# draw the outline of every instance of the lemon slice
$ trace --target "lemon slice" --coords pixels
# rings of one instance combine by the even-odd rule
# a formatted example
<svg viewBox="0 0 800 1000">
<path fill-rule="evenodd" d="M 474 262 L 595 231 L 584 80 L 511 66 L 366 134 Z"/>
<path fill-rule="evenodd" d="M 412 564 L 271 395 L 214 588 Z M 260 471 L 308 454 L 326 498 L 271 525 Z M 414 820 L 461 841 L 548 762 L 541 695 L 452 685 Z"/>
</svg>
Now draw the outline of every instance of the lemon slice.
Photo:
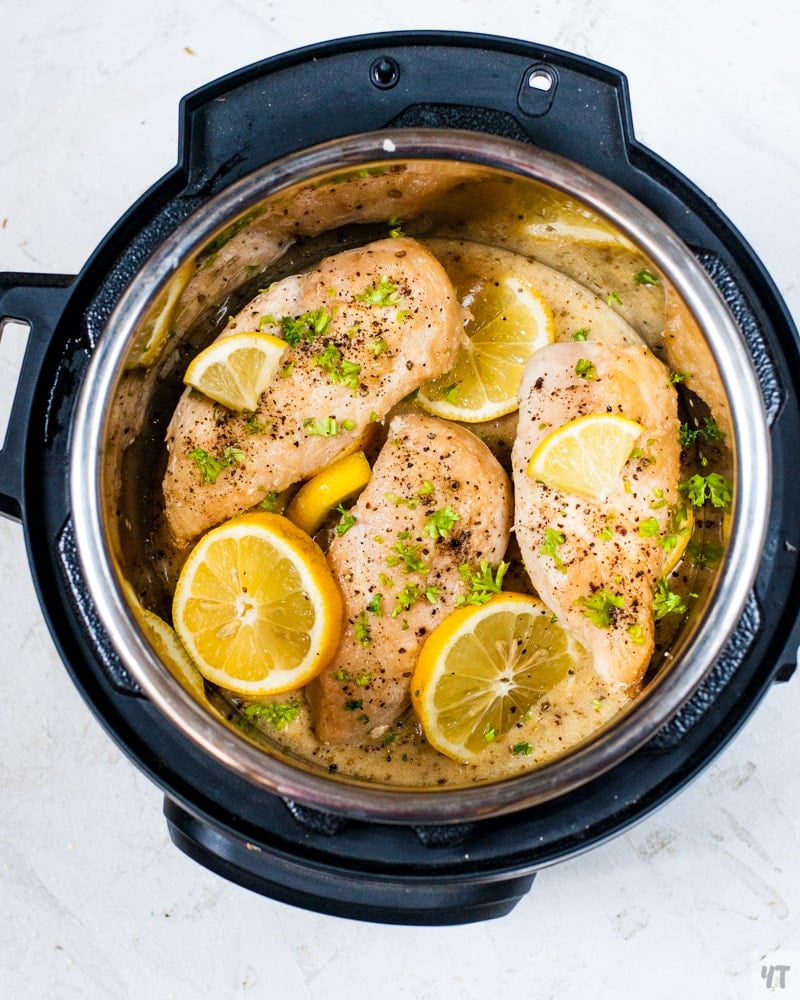
<svg viewBox="0 0 800 1000">
<path fill-rule="evenodd" d="M 371 478 L 372 470 L 363 452 L 357 451 L 332 463 L 302 486 L 292 499 L 286 510 L 286 516 L 296 525 L 310 535 L 314 534 L 321 526 L 332 509 L 353 496 L 365 487 Z"/>
<path fill-rule="evenodd" d="M 487 746 L 522 720 L 541 696 L 562 680 L 581 658 L 582 648 L 560 625 L 552 621 L 552 613 L 540 600 L 525 594 L 504 593 L 479 606 L 468 606 L 455 610 L 429 635 L 422 648 L 411 683 L 412 703 L 429 743 L 442 753 L 460 762 L 476 761 Z"/>
<path fill-rule="evenodd" d="M 257 409 L 261 395 L 276 373 L 287 344 L 284 340 L 262 332 L 243 332 L 219 338 L 197 355 L 189 365 L 184 376 L 184 382 L 210 398 L 234 411 L 251 412 Z"/>
<path fill-rule="evenodd" d="M 321 548 L 284 516 L 261 512 L 244 514 L 207 532 L 191 552 L 179 576 L 173 602 L 173 621 L 176 632 L 203 676 L 214 683 L 246 697 L 266 696 L 302 686 L 323 669 L 338 647 L 342 624 L 342 599 Z"/>
<path fill-rule="evenodd" d="M 197 269 L 193 258 L 187 261 L 174 273 L 166 287 L 149 311 L 135 339 L 126 363 L 127 368 L 152 366 L 158 359 L 172 331 L 173 321 L 181 295 Z"/>
<path fill-rule="evenodd" d="M 511 274 L 504 274 L 495 281 L 486 283 L 469 305 L 472 317 L 465 325 L 465 339 L 452 370 L 425 383 L 419 390 L 417 402 L 428 412 L 441 417 L 469 422 L 478 422 L 494 419 L 517 409 L 519 388 L 524 368 L 534 351 L 554 341 L 554 322 L 551 308 L 537 290 Z"/>
<path fill-rule="evenodd" d="M 528 466 L 528 475 L 550 487 L 595 500 L 604 499 L 619 480 L 623 469 L 643 428 L 638 422 L 618 414 L 598 413 L 578 417 L 559 427 L 546 436 L 535 449 Z"/>
<path fill-rule="evenodd" d="M 189 693 L 198 700 L 205 701 L 205 690 L 202 676 L 182 645 L 172 627 L 156 614 L 145 608 L 138 608 L 137 615 L 147 637 L 162 662 Z"/>
</svg>

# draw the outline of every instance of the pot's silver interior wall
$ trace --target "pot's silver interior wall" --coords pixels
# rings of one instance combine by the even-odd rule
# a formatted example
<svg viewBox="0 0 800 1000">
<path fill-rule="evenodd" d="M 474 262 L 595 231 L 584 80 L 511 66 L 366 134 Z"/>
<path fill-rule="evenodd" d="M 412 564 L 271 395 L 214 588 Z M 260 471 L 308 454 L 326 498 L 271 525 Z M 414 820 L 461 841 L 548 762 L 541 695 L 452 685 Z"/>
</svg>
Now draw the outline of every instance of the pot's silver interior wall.
<svg viewBox="0 0 800 1000">
<path fill-rule="evenodd" d="M 158 790 L 122 757 L 83 704 L 51 644 L 30 580 L 19 525 L 0 519 L 0 790 L 0 984 L 9 998 L 222 998 L 266 995 L 270 987 L 305 998 L 509 996 L 523 989 L 540 997 L 745 997 L 800 990 L 800 845 L 800 788 L 796 779 L 800 681 L 774 687 L 740 736 L 698 780 L 660 812 L 602 848 L 538 875 L 532 891 L 509 916 L 489 925 L 437 930 L 364 926 L 299 910 L 255 896 L 204 871 L 169 844 Z M 800 159 L 796 98 L 800 77 L 784 0 L 699 4 L 676 0 L 653 8 L 612 0 L 600 6 L 577 0 L 548 4 L 478 0 L 407 1 L 400 9 L 382 4 L 200 0 L 186 6 L 147 0 L 123 9 L 88 0 L 68 5 L 42 0 L 34 5 L 10 4 L 0 42 L 0 271 L 77 272 L 109 228 L 176 161 L 178 101 L 185 93 L 245 64 L 309 43 L 362 32 L 422 28 L 455 28 L 517 37 L 577 52 L 620 69 L 628 75 L 636 135 L 712 196 L 755 247 L 796 316 L 800 316 L 800 227 L 794 199 Z M 0 340 L 0 367 L 13 364 Z"/>
</svg>

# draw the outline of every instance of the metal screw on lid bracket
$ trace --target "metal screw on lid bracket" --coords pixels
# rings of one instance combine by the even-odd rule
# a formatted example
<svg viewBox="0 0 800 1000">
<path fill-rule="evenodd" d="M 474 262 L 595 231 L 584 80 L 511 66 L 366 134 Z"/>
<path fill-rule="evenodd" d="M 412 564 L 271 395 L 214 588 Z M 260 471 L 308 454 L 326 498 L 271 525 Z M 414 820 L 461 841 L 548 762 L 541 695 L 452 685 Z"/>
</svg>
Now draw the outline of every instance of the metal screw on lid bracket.
<svg viewBox="0 0 800 1000">
<path fill-rule="evenodd" d="M 385 55 L 374 60 L 370 67 L 369 74 L 370 80 L 374 86 L 380 89 L 390 89 L 396 85 L 400 77 L 400 68 L 397 62 L 392 58 Z"/>
</svg>

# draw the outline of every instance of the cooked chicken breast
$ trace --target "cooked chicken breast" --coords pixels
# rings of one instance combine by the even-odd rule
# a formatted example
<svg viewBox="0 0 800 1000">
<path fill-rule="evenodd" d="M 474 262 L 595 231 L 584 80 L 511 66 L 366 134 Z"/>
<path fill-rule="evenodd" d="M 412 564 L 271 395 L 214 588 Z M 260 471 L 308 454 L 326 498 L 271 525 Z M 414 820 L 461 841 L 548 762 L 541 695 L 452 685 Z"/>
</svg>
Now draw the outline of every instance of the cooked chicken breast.
<svg viewBox="0 0 800 1000">
<path fill-rule="evenodd" d="M 424 381 L 451 367 L 462 336 L 464 312 L 442 267 L 430 253 L 413 240 L 398 237 L 328 257 L 310 272 L 285 278 L 253 299 L 229 324 L 222 336 L 259 328 L 289 340 L 280 375 L 265 389 L 256 414 L 234 414 L 189 389 L 182 395 L 167 431 L 169 458 L 163 482 L 166 521 L 174 543 L 181 548 L 206 529 L 262 501 L 272 491 L 279 492 L 315 473 L 340 455 L 358 446 L 370 425 Z M 209 456 L 216 463 L 208 476 Z"/>
<path fill-rule="evenodd" d="M 467 591 L 460 565 L 476 569 L 481 560 L 488 560 L 493 568 L 501 561 L 509 540 L 512 515 L 512 500 L 509 479 L 487 447 L 470 430 L 432 417 L 410 414 L 393 418 L 387 440 L 376 461 L 371 480 L 350 512 L 356 519 L 352 527 L 331 543 L 327 558 L 344 594 L 346 619 L 342 640 L 332 664 L 306 688 L 319 740 L 331 743 L 358 743 L 377 728 L 390 725 L 409 704 L 409 684 L 421 646 L 427 634 L 456 606 L 457 599 Z"/>
<path fill-rule="evenodd" d="M 624 688 L 638 684 L 654 650 L 654 589 L 667 555 L 659 540 L 668 534 L 670 517 L 678 499 L 680 452 L 676 394 L 663 364 L 645 347 L 582 342 L 553 344 L 534 354 L 526 370 L 521 388 L 518 435 L 512 453 L 515 494 L 515 530 L 527 571 L 538 594 L 593 655 L 595 669 L 607 682 Z M 641 423 L 643 431 L 617 485 L 603 502 L 593 502 L 543 485 L 526 474 L 529 461 L 539 442 L 553 430 L 580 415 L 616 412 Z M 589 380 L 576 374 L 576 368 L 593 375 Z"/>
</svg>

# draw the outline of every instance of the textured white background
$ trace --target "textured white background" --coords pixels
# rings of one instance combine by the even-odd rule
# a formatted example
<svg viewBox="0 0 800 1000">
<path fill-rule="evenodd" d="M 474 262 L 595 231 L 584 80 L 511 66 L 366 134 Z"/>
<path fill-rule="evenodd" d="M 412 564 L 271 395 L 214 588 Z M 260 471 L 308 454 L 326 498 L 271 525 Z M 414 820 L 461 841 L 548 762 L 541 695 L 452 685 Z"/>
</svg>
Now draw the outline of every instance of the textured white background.
<svg viewBox="0 0 800 1000">
<path fill-rule="evenodd" d="M 114 748 L 76 692 L 54 650 L 36 601 L 19 525 L 0 519 L 0 997 L 17 1000 L 281 997 L 312 998 L 577 998 L 747 998 L 767 995 L 761 965 L 791 964 L 781 996 L 800 996 L 800 798 L 798 772 L 800 680 L 772 689 L 734 743 L 679 797 L 621 837 L 581 857 L 540 873 L 529 896 L 503 920 L 461 928 L 415 929 L 366 925 L 304 912 L 258 897 L 205 872 L 169 844 L 161 812 L 161 794 Z M 800 168 L 798 8 L 787 0 L 632 3 L 627 0 L 530 2 L 337 0 L 198 0 L 191 4 L 152 0 L 115 4 L 92 0 L 0 0 L 0 269 L 75 273 L 127 207 L 176 161 L 178 101 L 183 94 L 227 72 L 302 44 L 363 32 L 408 28 L 462 29 L 518 37 L 584 54 L 627 73 L 637 136 L 716 200 L 763 259 L 795 316 L 800 316 L 800 215 L 797 197 Z M 13 328 L 8 327 L 0 352 L 0 403 L 10 400 Z"/>
</svg>

